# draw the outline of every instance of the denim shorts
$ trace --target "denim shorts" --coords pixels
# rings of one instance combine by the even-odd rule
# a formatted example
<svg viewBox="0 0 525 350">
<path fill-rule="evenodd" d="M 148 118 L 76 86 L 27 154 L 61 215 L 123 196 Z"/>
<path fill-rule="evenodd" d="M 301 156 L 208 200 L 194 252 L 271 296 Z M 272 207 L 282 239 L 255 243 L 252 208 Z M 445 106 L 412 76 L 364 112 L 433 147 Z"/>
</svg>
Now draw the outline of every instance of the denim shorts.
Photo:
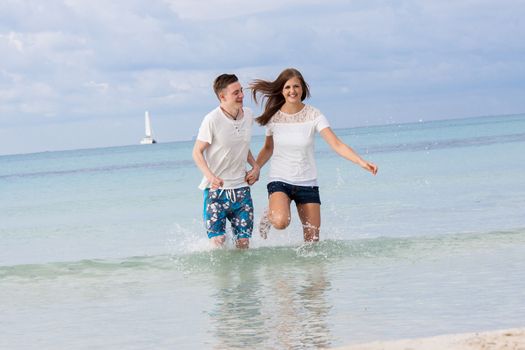
<svg viewBox="0 0 525 350">
<path fill-rule="evenodd" d="M 267 184 L 268 196 L 275 192 L 282 192 L 286 194 L 290 199 L 298 204 L 316 203 L 321 204 L 319 193 L 319 186 L 302 186 L 294 185 L 279 181 L 273 181 Z"/>
<path fill-rule="evenodd" d="M 251 238 L 253 226 L 253 204 L 250 191 L 250 187 L 246 187 L 241 188 L 221 190 L 223 189 L 212 190 L 208 189 L 204 190 L 204 202 L 203 215 L 207 233 L 209 238 L 226 234 L 226 222 L 230 221 L 235 240 L 242 238 Z"/>
</svg>

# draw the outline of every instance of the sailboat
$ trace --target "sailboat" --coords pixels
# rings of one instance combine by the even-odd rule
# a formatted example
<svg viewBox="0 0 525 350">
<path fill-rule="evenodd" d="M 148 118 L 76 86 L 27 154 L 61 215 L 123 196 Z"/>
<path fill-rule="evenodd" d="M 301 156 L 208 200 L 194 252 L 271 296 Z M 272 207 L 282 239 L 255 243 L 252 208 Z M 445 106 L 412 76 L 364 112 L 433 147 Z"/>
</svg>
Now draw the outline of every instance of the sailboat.
<svg viewBox="0 0 525 350">
<path fill-rule="evenodd" d="M 150 118 L 149 113 L 147 110 L 145 113 L 145 136 L 140 142 L 140 144 L 152 144 L 156 143 L 156 139 L 155 141 L 152 136 L 151 122 Z"/>
</svg>

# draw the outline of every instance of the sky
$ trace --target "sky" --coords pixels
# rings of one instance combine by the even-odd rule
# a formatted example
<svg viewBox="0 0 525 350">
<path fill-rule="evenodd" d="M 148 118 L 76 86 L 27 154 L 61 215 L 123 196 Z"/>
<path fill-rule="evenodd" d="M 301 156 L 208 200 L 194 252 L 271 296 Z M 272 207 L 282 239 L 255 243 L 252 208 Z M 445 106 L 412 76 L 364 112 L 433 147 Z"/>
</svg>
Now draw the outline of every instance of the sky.
<svg viewBox="0 0 525 350">
<path fill-rule="evenodd" d="M 219 103 L 212 90 L 213 78 L 222 73 L 235 73 L 246 88 L 252 79 L 274 79 L 285 68 L 294 67 L 300 70 L 310 86 L 312 97 L 307 102 L 322 111 L 334 128 L 400 123 L 490 115 L 525 113 L 525 1 L 521 0 L 423 0 L 378 1 L 374 0 L 311 1 L 171 0 L 1 0 L 0 5 L 0 155 L 137 144 L 144 135 L 144 111 L 149 110 L 154 136 L 160 142 L 191 140 L 196 133 L 203 117 Z M 257 114 L 260 110 L 246 90 L 245 104 Z M 255 134 L 264 130 L 257 126 Z"/>
</svg>

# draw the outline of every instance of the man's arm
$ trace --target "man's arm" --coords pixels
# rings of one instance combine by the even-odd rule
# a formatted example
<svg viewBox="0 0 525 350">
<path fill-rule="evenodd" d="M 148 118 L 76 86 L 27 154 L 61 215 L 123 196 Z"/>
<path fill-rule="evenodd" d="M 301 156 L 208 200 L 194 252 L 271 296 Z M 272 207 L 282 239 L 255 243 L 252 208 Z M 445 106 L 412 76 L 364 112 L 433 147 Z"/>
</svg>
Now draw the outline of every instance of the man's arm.
<svg viewBox="0 0 525 350">
<path fill-rule="evenodd" d="M 196 165 L 207 179 L 209 181 L 211 189 L 215 189 L 219 188 L 223 186 L 224 182 L 221 178 L 215 176 L 210 170 L 204 157 L 204 151 L 211 145 L 208 143 L 200 140 L 196 140 L 193 150 L 192 155 Z"/>
</svg>

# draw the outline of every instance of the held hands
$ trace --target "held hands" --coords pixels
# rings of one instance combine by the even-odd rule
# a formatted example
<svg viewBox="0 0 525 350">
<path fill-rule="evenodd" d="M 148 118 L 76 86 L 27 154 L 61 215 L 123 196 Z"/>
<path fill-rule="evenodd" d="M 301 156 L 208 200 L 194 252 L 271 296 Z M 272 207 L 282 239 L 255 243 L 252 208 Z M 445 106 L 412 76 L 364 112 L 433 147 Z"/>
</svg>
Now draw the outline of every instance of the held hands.
<svg viewBox="0 0 525 350">
<path fill-rule="evenodd" d="M 259 166 L 255 166 L 248 172 L 246 172 L 245 180 L 250 186 L 254 184 L 255 182 L 259 180 L 260 172 L 260 168 Z"/>
</svg>

